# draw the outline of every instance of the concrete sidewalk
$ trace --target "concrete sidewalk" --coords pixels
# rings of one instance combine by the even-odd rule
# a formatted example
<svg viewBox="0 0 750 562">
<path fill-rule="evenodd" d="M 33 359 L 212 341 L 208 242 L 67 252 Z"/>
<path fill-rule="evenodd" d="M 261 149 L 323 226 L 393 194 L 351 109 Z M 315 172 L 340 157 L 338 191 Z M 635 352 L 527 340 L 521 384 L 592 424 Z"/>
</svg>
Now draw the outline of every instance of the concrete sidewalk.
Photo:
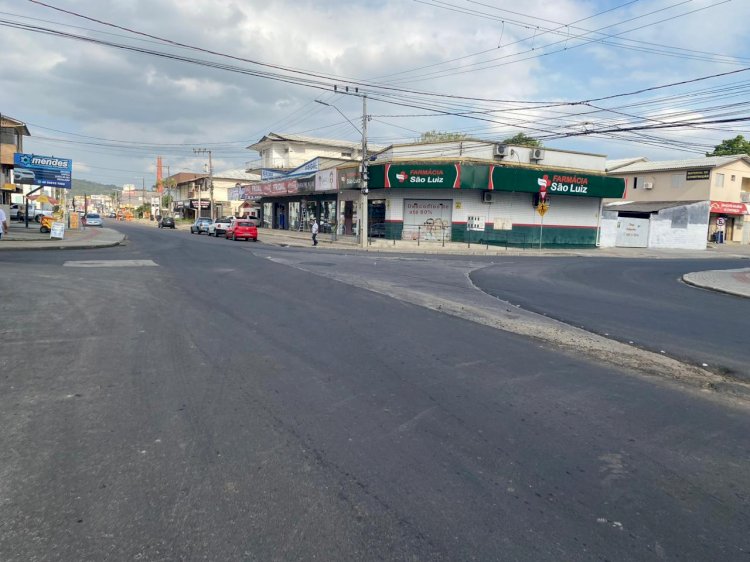
<svg viewBox="0 0 750 562">
<path fill-rule="evenodd" d="M 66 229 L 62 240 L 50 238 L 50 233 L 40 233 L 40 223 L 30 222 L 27 229 L 24 222 L 10 221 L 9 226 L 9 232 L 0 239 L 0 251 L 21 250 L 48 250 L 71 249 L 81 249 L 116 246 L 123 242 L 125 236 L 114 229 L 101 227 L 85 227 L 78 230 Z"/>
</svg>

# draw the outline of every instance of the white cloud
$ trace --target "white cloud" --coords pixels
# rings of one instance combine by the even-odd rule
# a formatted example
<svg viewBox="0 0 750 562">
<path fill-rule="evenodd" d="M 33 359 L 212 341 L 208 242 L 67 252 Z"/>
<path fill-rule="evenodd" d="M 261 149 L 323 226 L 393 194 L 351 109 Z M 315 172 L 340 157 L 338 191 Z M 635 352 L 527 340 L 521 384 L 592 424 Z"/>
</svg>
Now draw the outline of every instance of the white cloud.
<svg viewBox="0 0 750 562">
<path fill-rule="evenodd" d="M 553 22 L 572 23 L 612 7 L 605 0 L 498 1 L 493 4 L 517 13 L 505 12 L 471 3 L 454 4 L 487 13 L 481 18 L 407 0 L 335 2 L 331 0 L 224 1 L 184 0 L 58 0 L 59 6 L 133 29 L 244 58 L 335 76 L 370 79 L 409 90 L 434 91 L 458 96 L 539 101 L 592 99 L 731 69 L 739 66 L 663 56 L 653 46 L 630 51 L 597 42 L 575 48 L 577 30 Z M 65 154 L 88 165 L 76 167 L 76 172 L 104 182 L 127 183 L 134 175 L 153 174 L 155 157 L 161 154 L 175 169 L 186 170 L 201 165 L 190 149 L 216 142 L 214 158 L 224 168 L 237 168 L 258 155 L 243 148 L 270 130 L 355 138 L 357 133 L 336 111 L 311 102 L 324 96 L 354 121 L 360 116 L 361 101 L 327 92 L 119 49 L 4 28 L 0 34 L 3 96 L 1 111 L 30 123 L 33 136 L 26 142 L 35 152 Z M 744 57 L 744 23 L 750 15 L 750 3 L 735 3 L 645 27 L 647 23 L 708 5 L 702 1 L 657 16 L 619 23 L 667 4 L 639 3 L 573 25 L 593 30 L 617 23 L 607 33 L 642 27 L 622 37 Z M 583 107 L 491 114 L 489 118 L 504 124 L 447 117 L 391 117 L 372 121 L 370 133 L 379 143 L 416 138 L 424 130 L 463 130 L 476 135 L 502 135 L 524 129 L 568 130 L 587 120 L 595 123 L 602 115 L 586 116 Z M 58 22 L 22 21 L 123 44 L 267 72 L 276 70 L 168 45 L 35 6 L 0 0 L 0 10 Z M 369 112 L 378 115 L 424 114 L 426 106 L 440 106 L 448 112 L 466 108 L 468 102 L 455 98 L 416 99 L 407 92 L 394 93 L 392 100 L 412 108 L 369 100 Z M 615 154 L 665 153 L 676 149 L 601 140 L 573 139 L 550 142 L 562 148 L 589 147 Z M 45 131 L 35 125 L 96 137 L 133 141 L 133 145 L 114 147 L 111 143 Z M 728 129 L 684 133 L 706 142 L 731 136 Z M 614 108 L 638 99 L 629 97 L 602 104 Z M 498 105 L 484 102 L 473 106 L 479 111 Z M 77 143 L 43 140 L 38 137 L 66 138 Z M 470 72 L 480 60 L 485 70 Z M 701 115 L 704 109 L 698 104 L 691 108 Z M 557 28 L 558 35 L 544 31 Z"/>
</svg>

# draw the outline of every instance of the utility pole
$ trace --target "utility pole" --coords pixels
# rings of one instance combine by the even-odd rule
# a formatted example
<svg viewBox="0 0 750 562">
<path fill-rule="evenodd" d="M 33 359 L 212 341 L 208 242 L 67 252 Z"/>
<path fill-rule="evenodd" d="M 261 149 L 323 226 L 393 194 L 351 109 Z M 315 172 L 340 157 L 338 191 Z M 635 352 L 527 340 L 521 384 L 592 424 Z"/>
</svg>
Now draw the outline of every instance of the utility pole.
<svg viewBox="0 0 750 562">
<path fill-rule="evenodd" d="M 363 106 L 363 126 L 361 130 L 339 109 L 335 105 L 315 99 L 316 103 L 334 108 L 338 112 L 362 135 L 362 161 L 360 167 L 360 184 L 361 190 L 358 215 L 360 216 L 359 223 L 359 231 L 360 243 L 363 248 L 367 248 L 368 236 L 368 178 L 367 135 L 367 123 L 369 119 L 366 108 L 366 96 L 362 94 Z"/>
<path fill-rule="evenodd" d="M 362 146 L 361 182 L 361 195 L 362 217 L 360 223 L 361 230 L 360 234 L 361 240 L 361 246 L 366 249 L 368 245 L 368 195 L 369 191 L 368 186 L 368 178 L 367 133 L 367 126 L 368 118 L 366 106 L 367 97 L 363 94 L 362 98 L 363 104 Z"/>
<path fill-rule="evenodd" d="M 214 219 L 214 206 L 213 172 L 212 161 L 212 151 L 209 149 L 199 148 L 201 149 L 193 149 L 194 153 L 199 154 L 208 154 L 209 164 L 209 179 L 210 201 L 210 214 L 212 219 Z"/>
</svg>

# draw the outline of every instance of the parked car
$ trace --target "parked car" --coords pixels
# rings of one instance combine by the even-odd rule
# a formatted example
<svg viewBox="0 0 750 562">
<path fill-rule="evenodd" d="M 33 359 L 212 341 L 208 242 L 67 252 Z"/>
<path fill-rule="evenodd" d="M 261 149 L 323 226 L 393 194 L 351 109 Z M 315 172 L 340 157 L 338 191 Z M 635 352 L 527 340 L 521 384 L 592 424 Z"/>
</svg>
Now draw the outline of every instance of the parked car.
<svg viewBox="0 0 750 562">
<path fill-rule="evenodd" d="M 25 216 L 25 212 L 26 208 L 24 203 L 20 204 L 11 204 L 9 218 L 11 219 L 15 219 L 19 221 L 23 221 Z M 29 211 L 30 217 L 33 217 L 35 213 L 35 209 L 33 205 L 29 205 Z"/>
<path fill-rule="evenodd" d="M 200 234 L 204 232 L 208 232 L 208 226 L 214 221 L 210 218 L 203 217 L 198 219 L 191 225 L 190 230 L 191 234 Z"/>
<path fill-rule="evenodd" d="M 108 214 L 108 218 L 116 218 L 117 216 L 115 212 L 111 212 Z"/>
<path fill-rule="evenodd" d="M 169 228 L 174 229 L 176 228 L 174 218 L 172 217 L 162 216 L 158 222 L 158 228 Z"/>
<path fill-rule="evenodd" d="M 103 221 L 101 217 L 98 213 L 87 213 L 84 219 L 84 224 L 87 226 L 96 226 L 103 227 Z"/>
<path fill-rule="evenodd" d="M 233 240 L 242 239 L 248 240 L 251 239 L 257 242 L 258 236 L 258 229 L 255 221 L 242 219 L 238 219 L 233 221 L 225 233 L 225 238 Z"/>
<path fill-rule="evenodd" d="M 235 217 L 223 217 L 210 224 L 207 231 L 209 236 L 215 236 L 217 237 L 224 234 L 231 224 Z"/>
</svg>

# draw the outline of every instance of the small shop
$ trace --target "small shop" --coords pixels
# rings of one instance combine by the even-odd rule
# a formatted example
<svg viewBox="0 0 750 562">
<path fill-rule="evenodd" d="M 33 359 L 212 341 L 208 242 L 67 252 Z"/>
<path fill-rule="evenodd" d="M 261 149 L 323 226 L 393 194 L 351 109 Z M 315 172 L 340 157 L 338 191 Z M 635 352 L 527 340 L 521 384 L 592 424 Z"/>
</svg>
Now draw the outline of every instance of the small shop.
<svg viewBox="0 0 750 562">
<path fill-rule="evenodd" d="M 717 243 L 732 242 L 743 242 L 743 234 L 744 224 L 746 220 L 745 216 L 748 214 L 748 205 L 745 203 L 739 203 L 720 201 L 710 201 L 710 210 L 708 232 L 708 241 Z"/>
<path fill-rule="evenodd" d="M 493 245 L 590 247 L 597 244 L 600 224 L 602 198 L 622 198 L 625 181 L 599 174 L 576 171 L 475 163 L 445 163 L 415 162 L 411 163 L 390 163 L 369 166 L 368 214 L 378 233 L 387 238 L 409 240 L 471 242 Z M 383 218 L 377 216 L 383 208 Z"/>
</svg>

